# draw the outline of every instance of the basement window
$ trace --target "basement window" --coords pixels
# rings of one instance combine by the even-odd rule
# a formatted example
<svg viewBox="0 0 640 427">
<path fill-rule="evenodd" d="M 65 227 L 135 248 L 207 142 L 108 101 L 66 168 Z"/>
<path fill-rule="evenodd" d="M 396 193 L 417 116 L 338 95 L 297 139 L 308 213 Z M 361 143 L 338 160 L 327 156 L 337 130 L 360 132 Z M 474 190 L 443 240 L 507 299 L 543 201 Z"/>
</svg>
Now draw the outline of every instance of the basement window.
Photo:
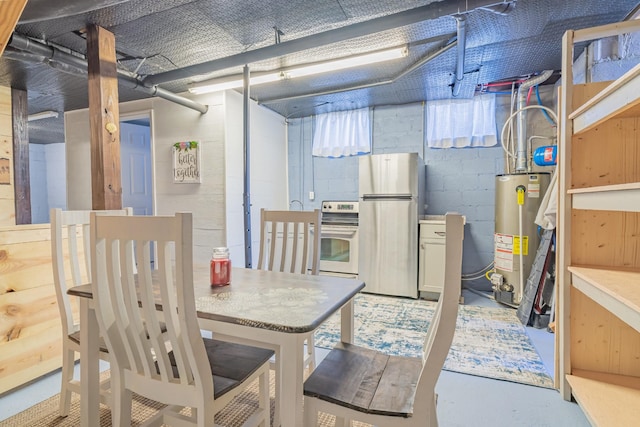
<svg viewBox="0 0 640 427">
<path fill-rule="evenodd" d="M 324 157 L 337 158 L 362 154 L 371 153 L 371 128 L 369 110 L 365 109 L 351 110 L 316 115 L 315 129 L 313 137 L 313 144 L 312 155 L 318 157 Z"/>
<path fill-rule="evenodd" d="M 426 102 L 426 132 L 427 144 L 429 148 L 491 147 L 497 145 L 497 135 L 495 117 L 495 94 L 486 94 L 485 95 L 475 96 L 471 99 L 451 99 Z"/>
</svg>

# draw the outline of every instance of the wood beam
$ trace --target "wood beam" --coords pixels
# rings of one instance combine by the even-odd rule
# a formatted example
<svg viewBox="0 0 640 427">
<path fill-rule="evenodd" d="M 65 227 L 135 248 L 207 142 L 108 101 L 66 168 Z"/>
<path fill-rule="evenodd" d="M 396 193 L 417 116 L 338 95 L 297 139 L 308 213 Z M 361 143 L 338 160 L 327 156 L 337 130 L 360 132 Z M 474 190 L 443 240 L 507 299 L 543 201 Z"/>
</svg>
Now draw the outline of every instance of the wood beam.
<svg viewBox="0 0 640 427">
<path fill-rule="evenodd" d="M 4 51 L 9 39 L 14 30 L 16 24 L 28 0 L 0 0 L 0 56 Z"/>
<path fill-rule="evenodd" d="M 12 112 L 13 148 L 13 157 L 15 208 L 15 219 L 16 225 L 25 224 L 31 224 L 30 176 L 29 171 L 29 148 L 28 125 L 28 107 L 27 92 L 25 91 L 11 88 Z"/>
<path fill-rule="evenodd" d="M 118 90 L 115 45 L 115 36 L 107 30 L 91 24 L 87 29 L 88 87 L 91 145 L 92 208 L 98 210 L 122 208 L 122 200 L 120 146 Z"/>
</svg>

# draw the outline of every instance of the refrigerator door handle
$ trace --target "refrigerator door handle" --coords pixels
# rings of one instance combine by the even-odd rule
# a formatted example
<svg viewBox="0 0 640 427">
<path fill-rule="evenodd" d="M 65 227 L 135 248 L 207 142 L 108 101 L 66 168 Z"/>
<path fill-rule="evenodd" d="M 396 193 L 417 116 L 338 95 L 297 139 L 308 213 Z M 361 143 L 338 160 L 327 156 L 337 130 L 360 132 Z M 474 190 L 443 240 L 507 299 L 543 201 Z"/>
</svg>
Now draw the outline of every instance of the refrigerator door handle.
<svg viewBox="0 0 640 427">
<path fill-rule="evenodd" d="M 388 200 L 411 200 L 415 197 L 411 194 L 365 194 L 361 196 L 363 201 Z"/>
</svg>

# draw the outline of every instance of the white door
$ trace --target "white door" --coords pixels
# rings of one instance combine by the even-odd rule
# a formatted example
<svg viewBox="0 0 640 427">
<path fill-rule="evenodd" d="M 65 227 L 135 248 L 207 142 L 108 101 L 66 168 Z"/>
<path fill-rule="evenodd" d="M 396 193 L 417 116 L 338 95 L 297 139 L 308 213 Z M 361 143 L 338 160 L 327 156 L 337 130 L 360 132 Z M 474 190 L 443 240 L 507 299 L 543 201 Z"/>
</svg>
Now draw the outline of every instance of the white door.
<svg viewBox="0 0 640 427">
<path fill-rule="evenodd" d="M 122 207 L 132 207 L 134 215 L 153 215 L 151 160 L 150 131 L 150 126 L 144 124 L 144 119 L 141 124 L 120 122 L 121 150 Z M 151 264 L 154 265 L 154 248 L 151 252 Z"/>
<path fill-rule="evenodd" d="M 132 207 L 135 215 L 153 215 L 153 210 L 151 178 L 150 126 L 121 122 L 121 163 L 122 185 L 122 207 Z"/>
</svg>

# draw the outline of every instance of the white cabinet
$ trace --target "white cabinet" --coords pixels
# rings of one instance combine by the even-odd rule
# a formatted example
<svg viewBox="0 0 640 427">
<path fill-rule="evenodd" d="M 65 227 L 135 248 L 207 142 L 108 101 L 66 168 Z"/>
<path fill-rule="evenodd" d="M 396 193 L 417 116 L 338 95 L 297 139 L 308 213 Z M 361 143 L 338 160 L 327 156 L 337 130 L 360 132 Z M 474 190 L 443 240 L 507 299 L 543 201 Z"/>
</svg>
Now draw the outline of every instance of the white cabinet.
<svg viewBox="0 0 640 427">
<path fill-rule="evenodd" d="M 419 221 L 419 254 L 418 289 L 421 294 L 420 296 L 429 299 L 437 299 L 442 290 L 444 282 L 444 271 L 446 248 L 446 236 L 444 215 L 430 215 Z"/>
<path fill-rule="evenodd" d="M 419 291 L 439 294 L 442 290 L 444 279 L 444 268 L 446 241 L 445 225 L 444 220 L 426 220 L 420 221 L 419 256 Z"/>
<path fill-rule="evenodd" d="M 564 36 L 560 125 L 559 166 L 559 192 L 557 269 L 559 281 L 558 342 L 559 389 L 565 399 L 575 398 L 592 424 L 618 426 L 638 425 L 640 400 L 640 259 L 640 64 L 613 83 L 593 83 L 574 85 L 571 78 L 574 44 L 633 31 L 640 31 L 640 21 L 632 21 L 595 28 L 567 32 Z"/>
</svg>

